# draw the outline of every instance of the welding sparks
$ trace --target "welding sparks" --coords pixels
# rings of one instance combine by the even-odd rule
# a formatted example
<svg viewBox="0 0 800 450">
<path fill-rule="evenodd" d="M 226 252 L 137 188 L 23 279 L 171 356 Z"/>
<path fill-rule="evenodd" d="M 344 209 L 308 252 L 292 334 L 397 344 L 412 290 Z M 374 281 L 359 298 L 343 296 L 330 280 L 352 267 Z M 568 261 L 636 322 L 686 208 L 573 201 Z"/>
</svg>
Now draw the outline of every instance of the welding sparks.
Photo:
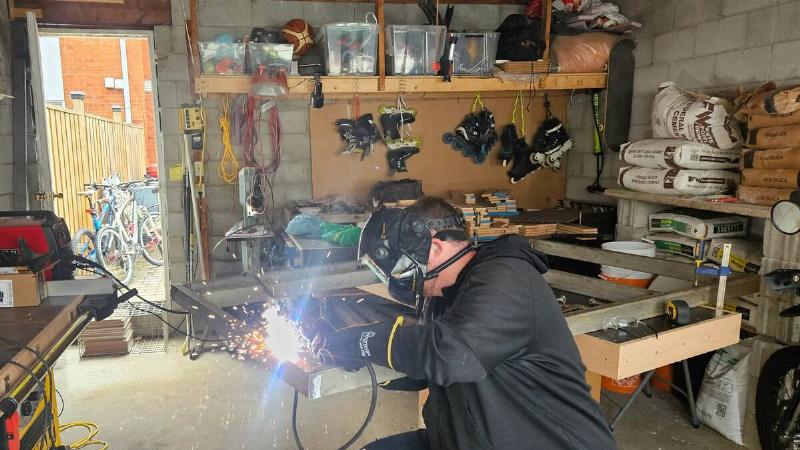
<svg viewBox="0 0 800 450">
<path fill-rule="evenodd" d="M 307 340 L 303 335 L 297 324 L 284 315 L 280 314 L 277 306 L 270 306 L 261 313 L 260 327 L 243 335 L 238 336 L 234 339 L 239 359 L 251 359 L 266 362 L 272 357 L 280 361 L 298 362 L 301 358 L 301 354 L 308 348 Z"/>
</svg>

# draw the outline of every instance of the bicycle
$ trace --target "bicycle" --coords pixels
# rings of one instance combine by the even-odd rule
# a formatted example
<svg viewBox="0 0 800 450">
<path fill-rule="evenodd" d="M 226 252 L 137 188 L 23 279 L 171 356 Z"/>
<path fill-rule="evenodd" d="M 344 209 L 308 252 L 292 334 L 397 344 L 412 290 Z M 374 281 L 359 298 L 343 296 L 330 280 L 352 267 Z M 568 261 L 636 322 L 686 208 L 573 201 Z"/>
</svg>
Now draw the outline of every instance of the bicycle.
<svg viewBox="0 0 800 450">
<path fill-rule="evenodd" d="M 148 180 L 147 182 L 137 181 L 122 183 L 116 183 L 111 186 L 115 200 L 113 207 L 113 218 L 110 224 L 104 225 L 98 230 L 95 241 L 97 251 L 98 261 L 124 283 L 129 283 L 133 276 L 135 258 L 141 254 L 148 262 L 156 266 L 163 266 L 163 241 L 161 233 L 161 225 L 160 214 L 150 211 L 138 202 L 135 193 L 136 189 L 153 189 L 154 180 Z"/>
<path fill-rule="evenodd" d="M 103 190 L 104 197 L 96 201 L 94 199 L 96 192 L 105 185 L 98 184 L 94 182 L 83 184 L 85 190 L 76 194 L 86 198 L 89 206 L 85 211 L 90 215 L 93 229 L 81 228 L 74 234 L 71 242 L 71 246 L 73 253 L 96 262 L 96 234 L 100 229 L 104 223 L 109 223 L 114 199 L 109 190 Z"/>
</svg>

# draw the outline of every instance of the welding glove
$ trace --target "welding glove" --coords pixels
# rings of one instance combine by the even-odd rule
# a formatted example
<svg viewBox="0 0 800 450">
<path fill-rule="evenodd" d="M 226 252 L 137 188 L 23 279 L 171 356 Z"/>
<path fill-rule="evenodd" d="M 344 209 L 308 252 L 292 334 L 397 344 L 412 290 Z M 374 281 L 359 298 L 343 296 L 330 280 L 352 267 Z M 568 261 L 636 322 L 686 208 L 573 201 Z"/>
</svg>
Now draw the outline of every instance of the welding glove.
<svg viewBox="0 0 800 450">
<path fill-rule="evenodd" d="M 347 370 L 356 371 L 365 365 L 367 361 L 391 368 L 390 353 L 390 347 L 394 332 L 403 322 L 402 316 L 393 321 L 379 322 L 367 325 L 358 325 L 336 330 L 328 323 L 317 325 L 317 334 L 315 338 L 314 351 L 323 362 L 341 366 Z"/>
</svg>

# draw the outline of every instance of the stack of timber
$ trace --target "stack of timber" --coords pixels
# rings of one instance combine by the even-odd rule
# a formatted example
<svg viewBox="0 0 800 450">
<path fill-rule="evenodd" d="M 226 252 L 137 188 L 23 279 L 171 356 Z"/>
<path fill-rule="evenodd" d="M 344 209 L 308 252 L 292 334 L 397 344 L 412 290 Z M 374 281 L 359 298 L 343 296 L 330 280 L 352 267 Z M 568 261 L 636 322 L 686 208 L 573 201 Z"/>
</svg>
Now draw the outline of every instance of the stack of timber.
<svg viewBox="0 0 800 450">
<path fill-rule="evenodd" d="M 130 321 L 130 317 L 126 315 L 122 317 L 113 316 L 101 321 L 91 322 L 83 332 L 79 339 L 79 343 L 81 356 L 115 355 L 124 354 L 128 354 L 131 348 L 133 340 L 133 331 Z"/>
</svg>

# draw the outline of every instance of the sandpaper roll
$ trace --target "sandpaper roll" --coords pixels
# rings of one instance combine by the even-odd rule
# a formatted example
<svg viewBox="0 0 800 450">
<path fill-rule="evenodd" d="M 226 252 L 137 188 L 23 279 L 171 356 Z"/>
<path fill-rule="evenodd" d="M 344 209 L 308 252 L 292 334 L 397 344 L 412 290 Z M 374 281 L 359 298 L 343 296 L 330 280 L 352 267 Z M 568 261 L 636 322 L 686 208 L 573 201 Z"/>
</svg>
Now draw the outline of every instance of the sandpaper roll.
<svg viewBox="0 0 800 450">
<path fill-rule="evenodd" d="M 786 189 L 797 189 L 800 185 L 800 169 L 743 169 L 741 185 Z"/>
<path fill-rule="evenodd" d="M 789 200 L 790 196 L 793 192 L 800 192 L 800 191 L 791 189 L 770 188 L 740 185 L 738 189 L 737 194 L 737 198 L 744 203 L 771 206 L 775 203 L 781 200 Z"/>
<path fill-rule="evenodd" d="M 774 169 L 800 168 L 800 147 L 796 148 L 771 149 L 761 150 L 751 149 L 743 151 L 742 164 L 743 168 Z"/>
<path fill-rule="evenodd" d="M 748 131 L 746 142 L 747 148 L 774 149 L 787 148 L 800 146 L 800 124 L 791 125 L 752 129 Z"/>
</svg>

